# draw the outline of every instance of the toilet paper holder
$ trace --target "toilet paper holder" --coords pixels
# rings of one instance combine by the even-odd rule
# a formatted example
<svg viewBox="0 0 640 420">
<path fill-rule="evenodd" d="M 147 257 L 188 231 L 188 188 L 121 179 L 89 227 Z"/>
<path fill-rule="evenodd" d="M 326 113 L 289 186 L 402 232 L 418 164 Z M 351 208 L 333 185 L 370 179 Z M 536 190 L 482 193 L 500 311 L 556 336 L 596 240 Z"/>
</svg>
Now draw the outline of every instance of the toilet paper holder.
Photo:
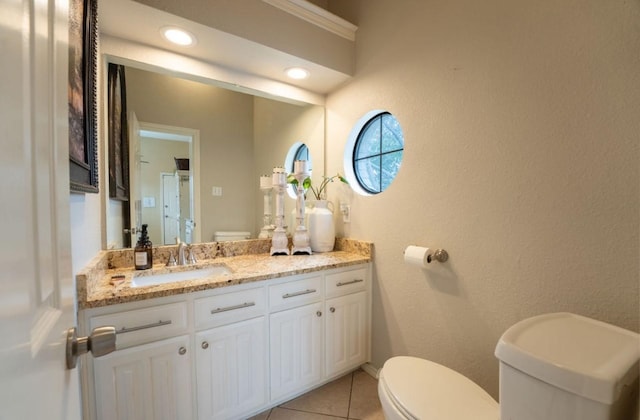
<svg viewBox="0 0 640 420">
<path fill-rule="evenodd" d="M 449 257 L 449 256 L 446 250 L 442 249 L 436 249 L 434 253 L 427 256 L 427 262 L 430 263 L 435 260 L 441 263 L 443 263 L 447 261 Z"/>
</svg>

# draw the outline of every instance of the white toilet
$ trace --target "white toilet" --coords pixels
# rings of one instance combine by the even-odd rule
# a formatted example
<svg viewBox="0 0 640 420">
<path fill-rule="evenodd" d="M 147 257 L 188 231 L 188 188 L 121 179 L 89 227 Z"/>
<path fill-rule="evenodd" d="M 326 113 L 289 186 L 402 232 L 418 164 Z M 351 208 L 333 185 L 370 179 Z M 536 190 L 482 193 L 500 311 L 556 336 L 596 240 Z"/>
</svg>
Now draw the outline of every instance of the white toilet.
<svg viewBox="0 0 640 420">
<path fill-rule="evenodd" d="M 526 319 L 509 328 L 500 339 L 496 348 L 496 355 L 500 361 L 500 404 L 475 383 L 453 370 L 423 359 L 401 356 L 388 359 L 379 373 L 378 391 L 385 419 L 457 420 L 638 420 L 638 375 L 640 355 L 640 335 L 615 326 L 570 313 L 553 313 Z"/>
<path fill-rule="evenodd" d="M 213 240 L 216 242 L 227 241 L 237 241 L 241 240 L 250 239 L 251 235 L 248 231 L 215 231 Z"/>
</svg>

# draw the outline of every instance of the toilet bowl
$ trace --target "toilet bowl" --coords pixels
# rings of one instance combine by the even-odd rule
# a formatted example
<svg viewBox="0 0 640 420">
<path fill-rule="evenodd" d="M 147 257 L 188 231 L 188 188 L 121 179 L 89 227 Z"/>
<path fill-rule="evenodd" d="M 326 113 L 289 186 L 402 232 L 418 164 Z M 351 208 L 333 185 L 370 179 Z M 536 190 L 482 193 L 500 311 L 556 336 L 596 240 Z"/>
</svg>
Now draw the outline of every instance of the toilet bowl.
<svg viewBox="0 0 640 420">
<path fill-rule="evenodd" d="M 386 419 L 457 420 L 629 420 L 638 418 L 638 374 L 640 355 L 640 335 L 618 327 L 570 313 L 555 313 L 537 316 L 522 321 L 509 328 L 500 339 L 496 348 L 496 355 L 500 361 L 500 405 L 479 386 L 459 373 L 431 361 L 407 356 L 394 357 L 386 361 L 379 374 L 378 393 Z"/>
</svg>

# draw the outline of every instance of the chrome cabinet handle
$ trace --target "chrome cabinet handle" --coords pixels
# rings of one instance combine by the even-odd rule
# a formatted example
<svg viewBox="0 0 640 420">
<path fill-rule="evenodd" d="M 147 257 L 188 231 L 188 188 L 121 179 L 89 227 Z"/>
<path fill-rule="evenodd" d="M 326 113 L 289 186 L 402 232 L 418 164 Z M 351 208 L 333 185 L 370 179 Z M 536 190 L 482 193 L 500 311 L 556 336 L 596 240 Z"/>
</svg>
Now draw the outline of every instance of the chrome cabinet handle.
<svg viewBox="0 0 640 420">
<path fill-rule="evenodd" d="M 248 307 L 255 306 L 255 302 L 245 302 L 245 303 L 237 305 L 226 307 L 218 308 L 211 310 L 211 314 L 214 314 L 229 311 Z"/>
<path fill-rule="evenodd" d="M 172 323 L 172 321 L 170 320 L 164 321 L 160 320 L 156 323 L 147 324 L 143 325 L 134 327 L 123 327 L 119 330 L 116 331 L 116 334 L 120 334 L 132 332 L 147 329 L 153 328 L 161 326 L 168 325 Z"/>
<path fill-rule="evenodd" d="M 284 299 L 299 296 L 316 292 L 316 289 L 306 289 L 308 290 L 297 292 L 284 294 L 282 297 Z"/>
<path fill-rule="evenodd" d="M 66 348 L 66 365 L 67 369 L 72 369 L 76 367 L 78 356 L 91 351 L 94 357 L 99 357 L 113 352 L 116 348 L 116 336 L 115 327 L 111 326 L 96 327 L 88 337 L 77 337 L 77 331 L 75 327 L 71 328 L 67 330 Z"/>
<path fill-rule="evenodd" d="M 179 355 L 183 355 L 186 354 L 187 350 L 186 349 L 183 345 L 182 347 L 180 347 L 178 351 Z"/>
<path fill-rule="evenodd" d="M 209 346 L 208 342 L 204 341 L 201 345 L 202 349 L 205 349 L 206 350 Z"/>
<path fill-rule="evenodd" d="M 362 279 L 355 279 L 350 281 L 344 282 L 339 282 L 335 285 L 338 287 L 361 282 L 365 281 Z"/>
</svg>

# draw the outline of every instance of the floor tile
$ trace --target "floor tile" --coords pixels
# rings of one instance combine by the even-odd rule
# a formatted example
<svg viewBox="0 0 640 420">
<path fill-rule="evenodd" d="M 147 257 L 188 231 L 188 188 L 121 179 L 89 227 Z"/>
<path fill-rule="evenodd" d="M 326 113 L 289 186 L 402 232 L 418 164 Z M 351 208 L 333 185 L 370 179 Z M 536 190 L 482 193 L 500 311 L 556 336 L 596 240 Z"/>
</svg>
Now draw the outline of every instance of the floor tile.
<svg viewBox="0 0 640 420">
<path fill-rule="evenodd" d="M 281 407 L 274 408 L 269 416 L 269 420 L 327 420 L 342 419 L 346 419 L 346 417 L 339 417 L 322 414 L 314 413 L 309 412 L 283 408 Z"/>
<path fill-rule="evenodd" d="M 367 420 L 384 420 L 382 409 L 378 396 L 377 386 L 378 384 L 377 380 L 367 373 L 361 370 L 353 372 L 353 381 L 348 419 Z"/>
<path fill-rule="evenodd" d="M 285 408 L 346 418 L 348 414 L 349 403 L 351 390 L 352 375 L 348 374 L 319 388 L 281 405 L 280 407 Z M 269 419 L 273 419 L 273 412 Z"/>
<path fill-rule="evenodd" d="M 266 420 L 268 419 L 272 409 L 270 409 L 247 419 L 248 420 Z"/>
</svg>

